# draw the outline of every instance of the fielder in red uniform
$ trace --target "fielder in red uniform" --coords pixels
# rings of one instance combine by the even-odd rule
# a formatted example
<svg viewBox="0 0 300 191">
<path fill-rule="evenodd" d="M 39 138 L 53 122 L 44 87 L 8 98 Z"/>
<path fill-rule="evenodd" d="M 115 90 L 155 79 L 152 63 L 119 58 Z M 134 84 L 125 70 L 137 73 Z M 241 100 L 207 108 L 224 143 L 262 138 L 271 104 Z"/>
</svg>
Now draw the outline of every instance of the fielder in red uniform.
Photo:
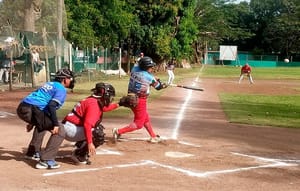
<svg viewBox="0 0 300 191">
<path fill-rule="evenodd" d="M 254 83 L 252 77 L 252 76 L 251 74 L 252 70 L 249 64 L 247 62 L 241 69 L 241 71 L 239 80 L 238 84 L 239 82 L 240 84 L 243 79 L 243 78 L 245 74 L 248 78 L 250 83 L 252 84 Z"/>
<path fill-rule="evenodd" d="M 150 93 L 150 86 L 154 87 L 157 91 L 167 87 L 164 83 L 162 83 L 152 75 L 153 67 L 156 65 L 150 57 L 145 56 L 138 61 L 138 65 L 133 67 L 131 71 L 131 75 L 128 87 L 128 94 L 136 94 L 138 98 L 137 106 L 131 108 L 134 114 L 133 122 L 126 126 L 120 129 L 114 128 L 112 132 L 113 133 L 113 137 L 116 141 L 123 134 L 137 130 L 142 129 L 140 128 L 145 127 L 150 136 L 150 143 L 157 143 L 161 141 L 160 137 L 154 133 L 150 120 L 150 117 L 147 110 L 147 99 Z"/>
</svg>

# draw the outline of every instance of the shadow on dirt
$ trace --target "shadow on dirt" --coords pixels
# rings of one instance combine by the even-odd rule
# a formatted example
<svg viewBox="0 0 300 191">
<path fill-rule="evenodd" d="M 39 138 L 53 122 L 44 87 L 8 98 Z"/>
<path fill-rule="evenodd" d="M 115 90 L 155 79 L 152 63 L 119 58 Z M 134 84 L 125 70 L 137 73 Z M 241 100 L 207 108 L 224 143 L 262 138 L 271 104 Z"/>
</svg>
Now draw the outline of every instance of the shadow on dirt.
<svg viewBox="0 0 300 191">
<path fill-rule="evenodd" d="M 25 158 L 25 152 L 23 152 L 7 150 L 5 148 L 1 147 L 0 148 L 0 160 L 3 161 L 7 161 L 12 160 L 19 161 L 23 162 L 29 166 L 34 167 L 37 161 Z M 25 150 L 24 148 L 23 150 Z"/>
</svg>

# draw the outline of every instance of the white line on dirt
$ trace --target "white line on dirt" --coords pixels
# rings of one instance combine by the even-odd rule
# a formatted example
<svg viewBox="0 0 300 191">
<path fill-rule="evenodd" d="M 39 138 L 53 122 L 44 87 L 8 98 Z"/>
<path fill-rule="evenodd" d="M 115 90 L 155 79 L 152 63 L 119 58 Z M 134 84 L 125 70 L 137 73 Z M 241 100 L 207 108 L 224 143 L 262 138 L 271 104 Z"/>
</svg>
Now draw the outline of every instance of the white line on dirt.
<svg viewBox="0 0 300 191">
<path fill-rule="evenodd" d="M 0 118 L 7 118 L 9 116 L 15 116 L 15 114 L 3 111 L 0 111 Z"/>
<path fill-rule="evenodd" d="M 194 147 L 201 147 L 201 145 L 199 145 L 187 142 L 183 141 L 179 141 L 177 142 L 183 145 L 186 145 Z"/>
<path fill-rule="evenodd" d="M 282 167 L 295 166 L 299 166 L 296 164 L 291 163 L 287 163 L 280 161 L 277 160 L 279 159 L 274 159 L 261 157 L 236 153 L 232 153 L 232 154 L 256 159 L 257 161 L 270 162 L 270 164 L 266 164 L 262 165 L 254 166 L 239 168 L 222 170 L 212 171 L 200 172 L 198 171 L 181 168 L 169 165 L 162 164 L 154 161 L 148 160 L 143 160 L 133 163 L 122 164 L 109 166 L 98 168 L 90 168 L 78 169 L 62 171 L 48 173 L 44 173 L 43 176 L 51 176 L 67 174 L 71 174 L 83 172 L 98 171 L 107 169 L 122 168 L 126 168 L 149 165 L 156 166 L 168 169 L 182 173 L 188 176 L 203 178 L 214 175 L 222 174 L 226 174 L 239 172 L 253 170 L 253 169 L 270 168 Z"/>
<path fill-rule="evenodd" d="M 254 156 L 243 154 L 232 152 L 230 152 L 234 155 L 236 155 L 248 157 L 263 161 L 269 162 L 273 162 L 280 163 L 280 162 L 285 163 L 283 162 L 292 163 L 300 163 L 300 160 L 296 160 L 295 158 L 295 160 L 285 159 L 275 159 L 260 157 Z"/>
<path fill-rule="evenodd" d="M 178 131 L 181 125 L 181 122 L 183 118 L 185 110 L 186 110 L 187 104 L 191 98 L 192 92 L 192 90 L 190 90 L 189 92 L 188 90 L 188 95 L 185 100 L 176 118 L 177 119 L 175 127 L 173 130 L 173 132 L 171 138 L 173 139 L 177 139 L 178 133 Z"/>
<path fill-rule="evenodd" d="M 117 151 L 113 151 L 108 149 L 100 149 L 102 150 L 97 150 L 96 153 L 98 155 L 121 155 L 123 154 Z"/>
<path fill-rule="evenodd" d="M 193 90 L 189 90 L 191 91 L 188 91 L 188 95 L 185 100 L 178 114 L 177 115 L 176 119 L 177 119 L 175 127 L 172 134 L 171 139 L 175 139 L 175 141 L 178 137 L 178 131 L 181 125 L 181 121 L 183 120 L 185 109 L 186 111 L 187 104 L 190 100 L 192 95 Z M 197 82 L 199 81 L 199 77 L 204 67 L 202 64 L 202 67 L 201 67 L 197 76 L 195 80 Z M 192 86 L 195 86 L 195 82 L 194 83 L 193 81 Z"/>
<path fill-rule="evenodd" d="M 123 155 L 121 152 L 113 150 L 105 149 L 101 148 L 103 149 L 100 149 L 96 150 L 96 155 Z M 59 159 L 70 158 L 73 156 L 69 154 L 70 155 L 60 155 L 56 156 L 56 159 Z"/>
<path fill-rule="evenodd" d="M 62 171 L 49 173 L 44 173 L 43 176 L 51 176 L 65 174 L 70 174 L 84 172 L 94 171 L 98 171 L 107 169 L 120 168 L 133 167 L 147 165 L 151 164 L 153 162 L 145 161 L 141 161 L 136 163 L 131 163 L 116 165 L 110 166 L 99 168 L 90 168 L 78 169 Z"/>
</svg>

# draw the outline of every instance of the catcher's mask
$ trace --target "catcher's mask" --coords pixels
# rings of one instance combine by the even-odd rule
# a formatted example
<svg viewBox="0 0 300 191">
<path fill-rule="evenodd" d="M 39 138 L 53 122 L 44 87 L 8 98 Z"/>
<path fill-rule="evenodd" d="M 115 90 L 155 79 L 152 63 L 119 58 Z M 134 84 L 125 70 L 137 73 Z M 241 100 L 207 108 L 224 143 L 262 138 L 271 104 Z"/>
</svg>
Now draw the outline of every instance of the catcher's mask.
<svg viewBox="0 0 300 191">
<path fill-rule="evenodd" d="M 139 66 L 142 70 L 146 71 L 150 68 L 155 66 L 156 64 L 157 63 L 153 62 L 152 58 L 151 58 L 147 56 L 143 57 L 138 61 Z"/>
<path fill-rule="evenodd" d="M 57 71 L 55 75 L 55 81 L 61 82 L 67 78 L 71 80 L 70 83 L 69 87 L 66 88 L 73 89 L 75 85 L 75 76 L 73 72 L 71 70 L 67 69 L 61 69 Z"/>
<path fill-rule="evenodd" d="M 104 106 L 108 106 L 113 100 L 113 99 L 115 96 L 115 90 L 113 86 L 111 84 L 100 82 L 95 85 L 95 88 L 94 88 L 90 90 L 94 93 L 93 94 L 92 96 L 96 98 L 101 98 L 99 99 L 103 102 Z"/>
</svg>

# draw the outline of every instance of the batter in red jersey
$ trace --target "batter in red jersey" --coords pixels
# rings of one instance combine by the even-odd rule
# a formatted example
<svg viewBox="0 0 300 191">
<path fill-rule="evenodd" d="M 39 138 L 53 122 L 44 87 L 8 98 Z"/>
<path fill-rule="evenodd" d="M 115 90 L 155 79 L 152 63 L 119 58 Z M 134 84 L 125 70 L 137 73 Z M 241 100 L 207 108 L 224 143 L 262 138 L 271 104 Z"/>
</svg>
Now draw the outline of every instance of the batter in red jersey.
<svg viewBox="0 0 300 191">
<path fill-rule="evenodd" d="M 157 143 L 161 141 L 160 137 L 154 133 L 150 120 L 150 117 L 147 110 L 147 99 L 150 94 L 150 89 L 152 85 L 156 90 L 160 90 L 167 87 L 164 83 L 162 83 L 152 75 L 153 67 L 156 65 L 150 57 L 145 56 L 138 61 L 138 65 L 133 67 L 131 71 L 131 75 L 128 87 L 128 94 L 136 94 L 138 98 L 138 102 L 137 106 L 131 108 L 134 114 L 133 122 L 126 126 L 120 129 L 116 128 L 113 129 L 113 136 L 116 141 L 122 134 L 123 134 L 137 130 L 141 129 L 141 128 L 145 127 L 150 136 L 150 142 Z"/>
</svg>

